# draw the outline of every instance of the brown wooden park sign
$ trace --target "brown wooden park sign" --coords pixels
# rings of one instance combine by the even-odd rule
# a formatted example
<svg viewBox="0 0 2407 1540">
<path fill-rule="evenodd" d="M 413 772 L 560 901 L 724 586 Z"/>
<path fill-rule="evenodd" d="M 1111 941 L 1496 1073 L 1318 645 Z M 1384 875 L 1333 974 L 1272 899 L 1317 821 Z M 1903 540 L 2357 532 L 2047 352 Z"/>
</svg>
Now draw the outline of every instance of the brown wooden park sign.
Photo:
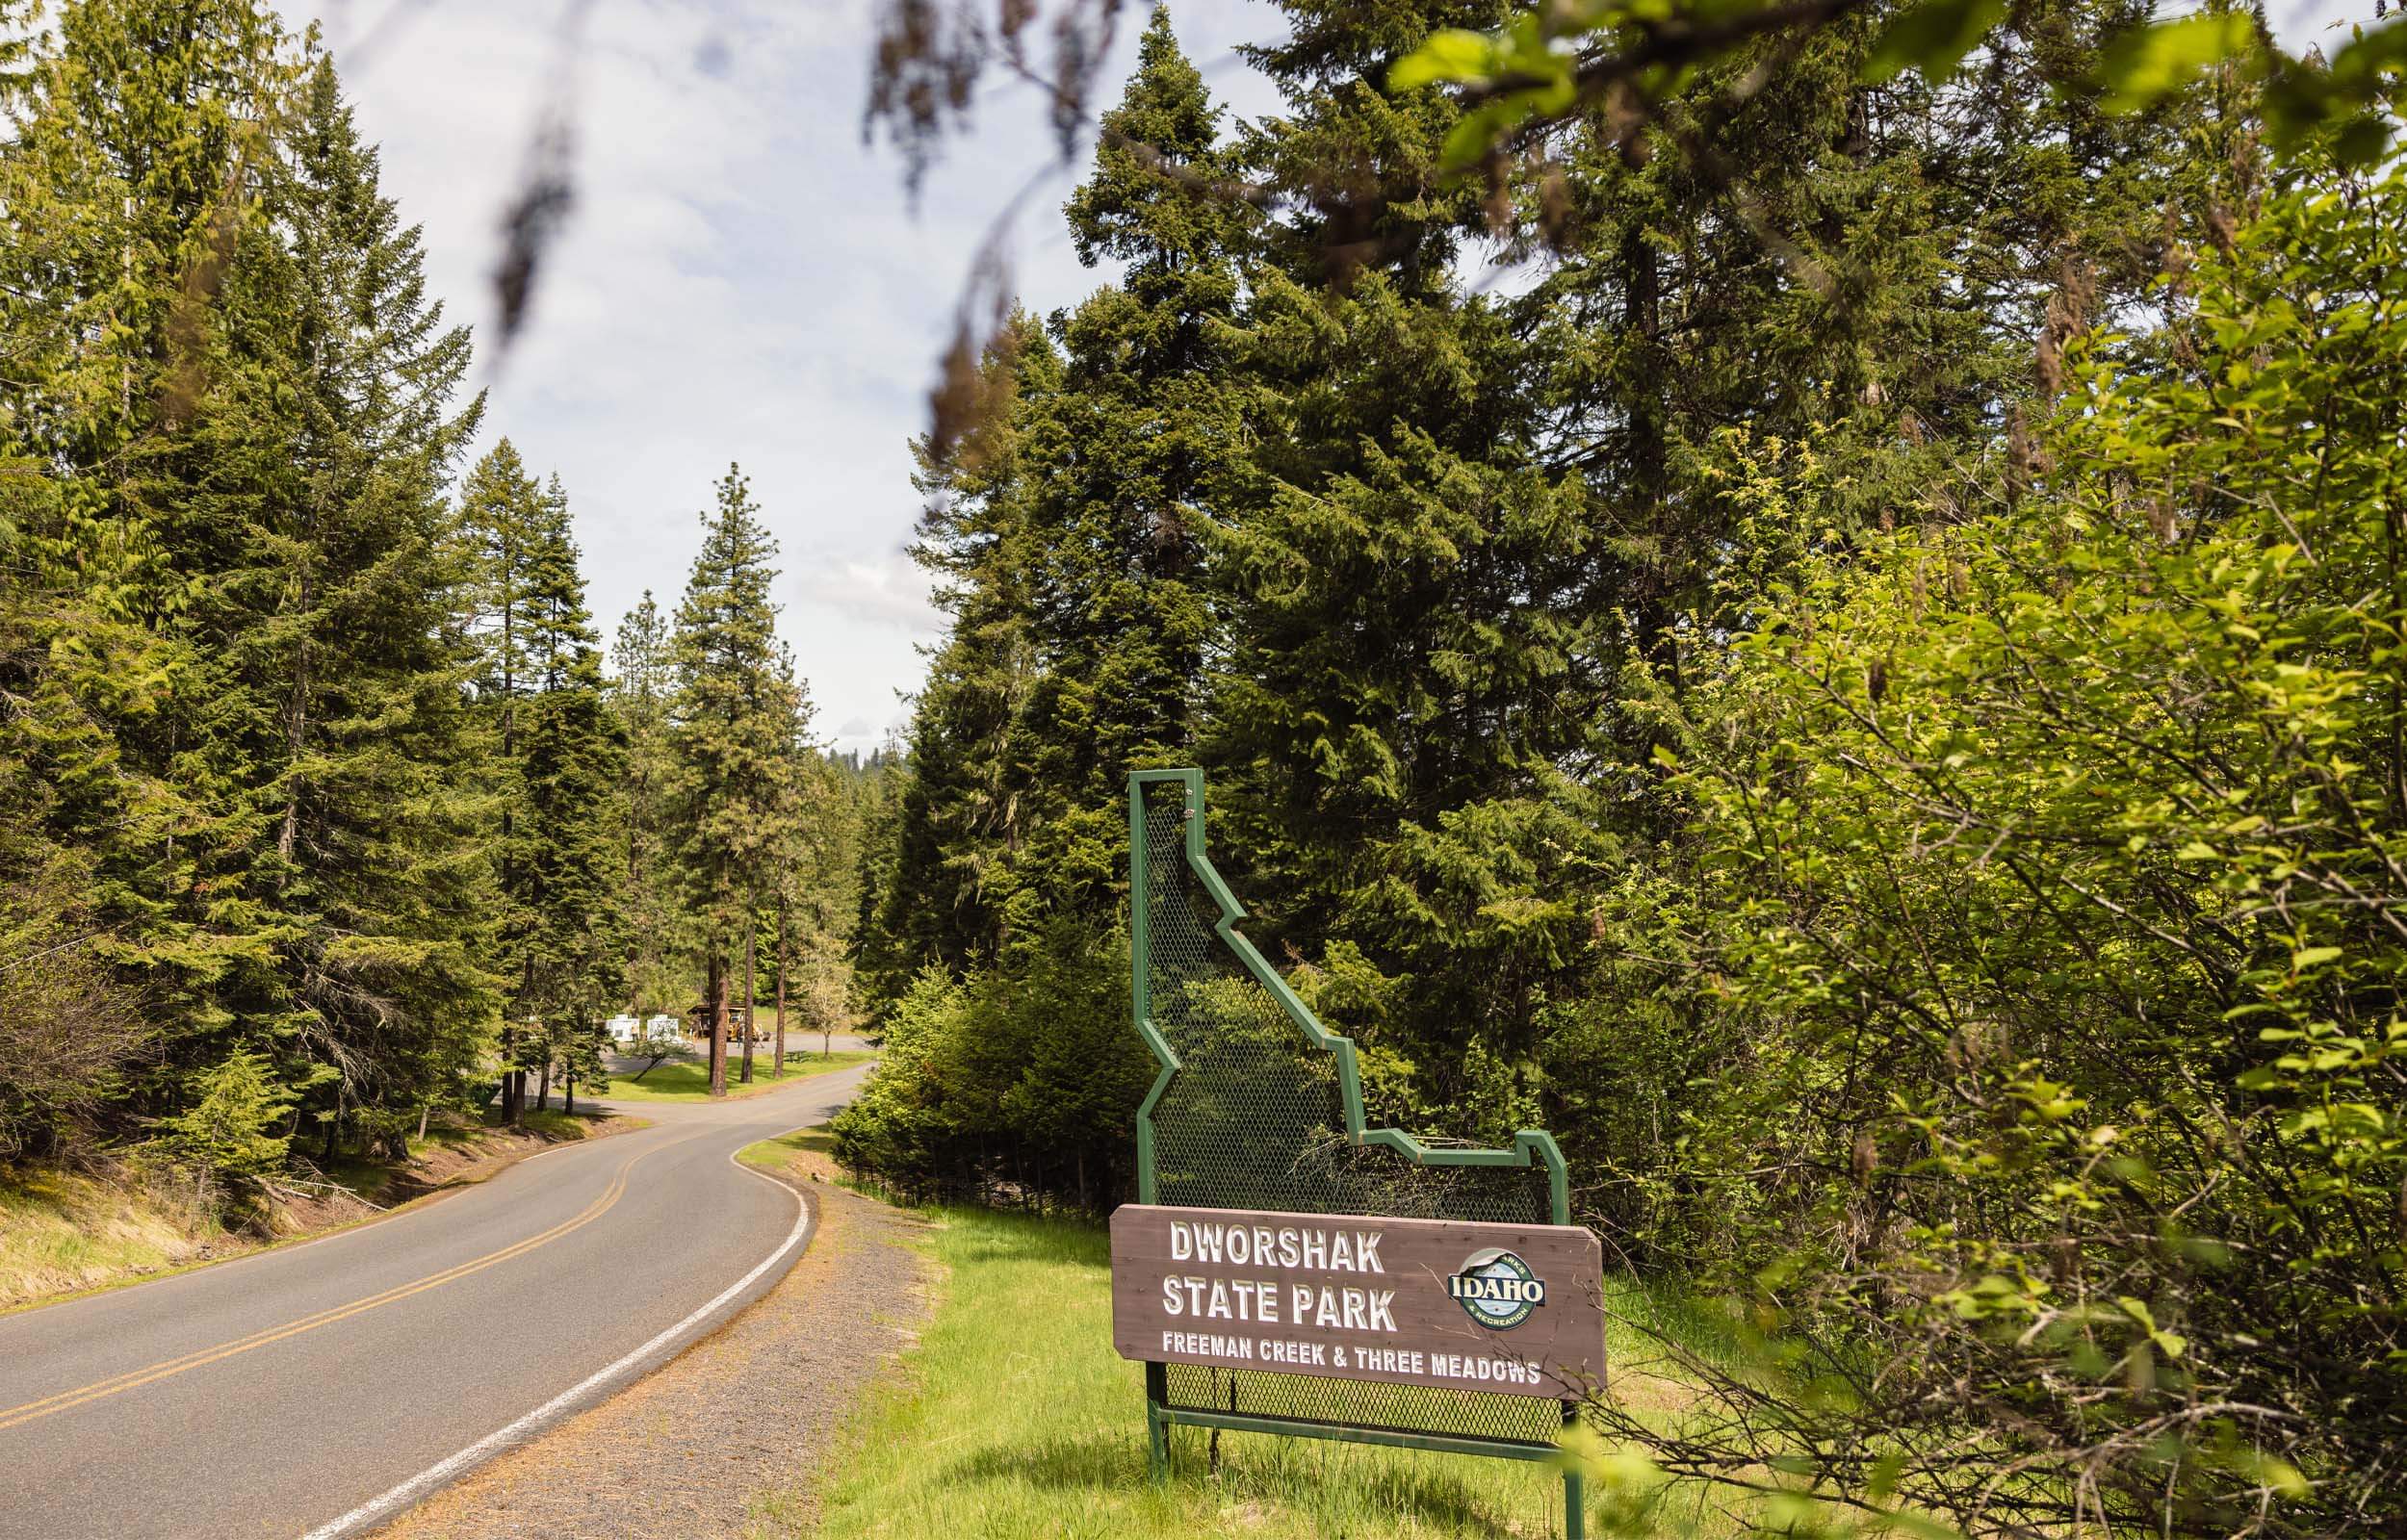
<svg viewBox="0 0 2407 1540">
<path fill-rule="evenodd" d="M 1135 1117 L 1137 1198 L 1112 1217 L 1113 1323 L 1116 1351 L 1145 1365 L 1148 1466 L 1155 1480 L 1169 1479 L 1175 1429 L 1305 1437 L 1562 1464 L 1565 1540 L 1585 1534 L 1584 1475 L 1562 1442 L 1605 1378 L 1600 1242 L 1570 1219 L 1566 1165 L 1544 1130 L 1517 1130 L 1509 1148 L 1436 1147 L 1400 1129 L 1368 1126 L 1353 1041 L 1328 1030 L 1236 927 L 1244 912 L 1205 854 L 1203 773 L 1189 768 L 1134 771 L 1129 778 L 1130 1019 L 1158 1068 Z"/>
<path fill-rule="evenodd" d="M 1121 1207 L 1110 1221 L 1114 1346 L 1125 1358 L 1571 1399 L 1591 1394 L 1602 1380 L 1604 1341 L 1599 1240 L 1582 1227 L 1134 1205 Z"/>
</svg>

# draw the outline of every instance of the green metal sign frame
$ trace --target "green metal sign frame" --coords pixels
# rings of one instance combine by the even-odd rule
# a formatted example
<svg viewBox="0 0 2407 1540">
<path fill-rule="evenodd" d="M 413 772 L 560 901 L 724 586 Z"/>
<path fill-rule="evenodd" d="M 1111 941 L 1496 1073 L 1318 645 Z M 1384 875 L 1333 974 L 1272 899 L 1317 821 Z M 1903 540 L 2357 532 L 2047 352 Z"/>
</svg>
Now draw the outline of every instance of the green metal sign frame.
<svg viewBox="0 0 2407 1540">
<path fill-rule="evenodd" d="M 1432 1147 L 1399 1128 L 1367 1128 L 1353 1040 L 1324 1026 L 1237 928 L 1245 912 L 1205 854 L 1203 771 L 1181 767 L 1129 775 L 1132 1021 L 1160 1067 L 1136 1116 L 1140 1202 L 1568 1224 L 1566 1167 L 1548 1133 L 1523 1129 L 1506 1149 Z M 1558 1459 L 1560 1427 L 1576 1420 L 1576 1403 L 1243 1370 L 1146 1364 L 1150 1469 L 1167 1478 L 1172 1426 L 1221 1428 L 1536 1461 Z M 1585 1530 L 1582 1476 L 1565 1472 L 1566 1536 L 1579 1540 Z"/>
</svg>

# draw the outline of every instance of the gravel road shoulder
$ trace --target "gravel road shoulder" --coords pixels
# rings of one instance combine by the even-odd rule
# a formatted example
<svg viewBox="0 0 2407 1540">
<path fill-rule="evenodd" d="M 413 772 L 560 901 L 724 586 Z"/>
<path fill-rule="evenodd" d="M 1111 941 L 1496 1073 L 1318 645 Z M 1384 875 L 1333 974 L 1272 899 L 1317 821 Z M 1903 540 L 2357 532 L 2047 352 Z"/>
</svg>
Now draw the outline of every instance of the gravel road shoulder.
<svg viewBox="0 0 2407 1540">
<path fill-rule="evenodd" d="M 835 1185 L 823 1155 L 795 1149 L 779 1176 L 805 1192 L 818 1226 L 805 1254 L 771 1292 L 655 1373 L 517 1450 L 506 1452 L 375 1532 L 379 1540 L 789 1540 L 807 1534 L 815 1519 L 813 1481 L 857 1396 L 885 1363 L 911 1345 L 928 1307 L 926 1261 L 909 1243 L 920 1220 Z M 518 1346 L 540 1352 L 540 1332 Z M 546 1329 L 575 1330 L 568 1321 Z"/>
</svg>

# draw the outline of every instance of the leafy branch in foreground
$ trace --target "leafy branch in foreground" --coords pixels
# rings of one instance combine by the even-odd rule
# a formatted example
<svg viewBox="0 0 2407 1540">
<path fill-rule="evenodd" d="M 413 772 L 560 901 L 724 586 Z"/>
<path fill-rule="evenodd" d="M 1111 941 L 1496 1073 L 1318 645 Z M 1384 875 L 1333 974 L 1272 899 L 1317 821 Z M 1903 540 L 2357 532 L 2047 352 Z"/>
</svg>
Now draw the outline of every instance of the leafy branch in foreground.
<svg viewBox="0 0 2407 1540">
<path fill-rule="evenodd" d="M 1862 71 L 1876 85 L 1911 68 L 1935 85 L 1952 73 L 2008 18 L 2007 0 L 1927 0 L 1907 6 L 1878 6 L 1868 0 L 1781 0 L 1777 4 L 1592 0 L 1526 10 L 1492 33 L 1443 28 L 1393 64 L 1385 81 L 1397 92 L 1444 82 L 1458 87 L 1466 112 L 1446 141 L 1445 163 L 1458 169 L 1523 146 L 1549 126 L 1602 106 L 1628 121 L 1652 122 L 1699 69 L 1750 49 L 1752 65 L 1737 90 L 1752 95 L 1795 61 L 1806 38 L 1858 14 L 1877 17 L 1880 27 Z M 2368 166 L 2381 159 L 2393 133 L 2385 109 L 2407 63 L 2407 26 L 2358 29 L 2331 59 L 2292 57 L 2274 43 L 2254 11 L 2218 5 L 2187 15 L 2130 26 L 2112 40 L 2093 66 L 2054 79 L 2056 89 L 2099 96 L 2109 112 L 2130 113 L 2153 109 L 2214 68 L 2230 67 L 2264 85 L 2265 116 L 2275 148 L 2287 152 L 2328 133 L 2343 165 Z"/>
</svg>

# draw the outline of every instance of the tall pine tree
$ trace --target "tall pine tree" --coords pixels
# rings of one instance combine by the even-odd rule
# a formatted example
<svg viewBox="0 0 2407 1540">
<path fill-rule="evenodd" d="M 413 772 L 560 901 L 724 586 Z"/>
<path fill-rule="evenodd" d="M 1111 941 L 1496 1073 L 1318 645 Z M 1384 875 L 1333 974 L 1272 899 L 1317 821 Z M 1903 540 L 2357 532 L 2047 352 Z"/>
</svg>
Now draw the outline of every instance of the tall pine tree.
<svg viewBox="0 0 2407 1540">
<path fill-rule="evenodd" d="M 541 503 L 544 512 L 529 567 L 529 664 L 533 684 L 522 742 L 518 781 L 524 808 L 526 866 L 518 898 L 531 912 L 523 972 L 528 987 L 512 1006 L 512 1016 L 527 1019 L 541 1044 L 539 1109 L 556 1069 L 565 1076 L 572 1108 L 576 1083 L 600 1079 L 604 1019 L 616 1005 L 625 976 L 626 843 L 623 791 L 627 755 L 626 732 L 607 699 L 596 634 L 589 623 L 565 495 L 555 476 Z"/>
<path fill-rule="evenodd" d="M 479 462 L 463 490 L 460 526 L 477 567 L 475 625 L 481 650 L 475 692 L 493 741 L 489 770 L 497 802 L 489 847 L 500 894 L 496 965 L 505 988 L 502 1033 L 505 1112 L 514 1118 L 525 1113 L 528 1074 L 537 1074 L 539 1102 L 564 1052 L 586 1079 L 599 1065 L 592 1044 L 607 1005 L 615 1005 L 623 981 L 624 836 L 619 808 L 626 736 L 604 696 L 597 639 L 586 610 L 566 496 L 556 477 L 540 486 L 506 438 Z"/>
<path fill-rule="evenodd" d="M 8 632 L 7 757 L 40 787 L 45 835 L 88 863 L 89 948 L 142 997 L 161 1047 L 134 1092 L 145 1111 L 171 1108 L 187 1074 L 239 1039 L 273 1039 L 274 1024 L 244 1019 L 219 997 L 220 980 L 257 963 L 270 947 L 241 905 L 215 904 L 215 884 L 246 866 L 253 834 L 210 766 L 189 755 L 206 739 L 213 703 L 184 614 L 198 580 L 173 531 L 178 482 L 168 465 L 203 368 L 214 297 L 240 247 L 258 252 L 273 150 L 263 125 L 284 113 L 295 74 L 274 24 L 243 0 L 200 5 L 153 0 L 103 0 L 64 9 L 49 45 L 14 84 L 0 167 L 9 235 L 0 242 L 0 329 L 11 362 L 0 384 L 0 526 L 12 571 L 0 593 Z"/>
<path fill-rule="evenodd" d="M 174 500 L 181 565 L 209 573 L 188 608 L 212 703 L 208 743 L 193 757 L 211 765 L 248 836 L 245 869 L 212 885 L 222 913 L 239 892 L 272 951 L 220 983 L 226 1002 L 289 1038 L 285 1061 L 321 1118 L 329 1156 L 352 1119 L 395 1151 L 408 1116 L 448 1096 L 490 1013 L 490 981 L 480 968 L 489 895 L 479 863 L 463 858 L 488 810 L 474 783 L 479 735 L 462 699 L 469 659 L 452 624 L 465 578 L 448 535 L 445 485 L 479 412 L 453 402 L 469 359 L 466 330 L 447 327 L 425 291 L 418 240 L 377 190 L 375 153 L 359 142 L 329 62 L 312 67 L 269 198 L 278 243 L 250 235 L 223 283 L 191 425 L 177 447 L 186 491 Z"/>
<path fill-rule="evenodd" d="M 1018 947 L 1080 947 L 1112 925 L 1119 899 L 1124 777 L 1130 768 L 1191 760 L 1212 620 L 1204 570 L 1210 526 L 1223 518 L 1243 421 L 1229 380 L 1247 213 L 1208 191 L 1232 166 L 1219 142 L 1219 112 L 1157 8 L 1122 102 L 1103 116 L 1094 169 L 1065 208 L 1080 260 L 1120 264 L 1121 278 L 1044 325 L 1018 317 L 986 360 L 996 408 L 971 440 L 944 451 L 922 445 L 922 488 L 931 498 L 916 554 L 938 576 L 954 626 L 919 700 L 892 896 L 861 960 L 873 991 L 892 1001 L 920 965 L 989 965 Z"/>
<path fill-rule="evenodd" d="M 232 1053 L 259 1054 L 321 1120 L 329 1150 L 354 1125 L 390 1143 L 401 1119 L 447 1095 L 484 1018 L 487 981 L 476 962 L 484 906 L 469 843 L 478 809 L 460 773 L 471 729 L 458 708 L 462 660 L 448 625 L 458 574 L 445 555 L 443 489 L 473 415 L 453 403 L 468 346 L 424 295 L 417 243 L 377 190 L 375 154 L 357 141 L 329 63 L 298 50 L 253 6 L 92 0 L 61 13 L 56 54 L 28 74 L 1 167 L 12 232 L 6 319 L 15 393 L 0 419 L 11 461 L 5 538 L 37 583 L 10 594 L 23 683 L 7 751 L 44 783 L 45 821 L 90 859 L 96 946 L 139 990 L 165 1044 L 137 1105 L 170 1108 L 189 1076 Z"/>
<path fill-rule="evenodd" d="M 680 868 L 687 909 L 700 935 L 709 1035 L 711 1094 L 726 1094 L 731 968 L 741 963 L 772 884 L 778 829 L 799 797 L 795 742 L 809 721 L 803 692 L 775 632 L 776 609 L 771 597 L 776 549 L 738 468 L 733 465 L 718 483 L 714 507 L 702 516 L 705 535 L 679 609 L 673 650 L 678 686 L 667 733 L 675 773 Z"/>
<path fill-rule="evenodd" d="M 691 988 L 680 982 L 678 947 L 681 916 L 671 823 L 673 768 L 666 730 L 676 686 L 671 626 L 647 588 L 638 604 L 622 618 L 611 652 L 610 700 L 628 737 L 622 802 L 626 834 L 624 902 L 627 941 L 625 994 L 627 1011 L 640 1021 L 655 1014 L 676 1011 L 688 1002 Z"/>
</svg>

